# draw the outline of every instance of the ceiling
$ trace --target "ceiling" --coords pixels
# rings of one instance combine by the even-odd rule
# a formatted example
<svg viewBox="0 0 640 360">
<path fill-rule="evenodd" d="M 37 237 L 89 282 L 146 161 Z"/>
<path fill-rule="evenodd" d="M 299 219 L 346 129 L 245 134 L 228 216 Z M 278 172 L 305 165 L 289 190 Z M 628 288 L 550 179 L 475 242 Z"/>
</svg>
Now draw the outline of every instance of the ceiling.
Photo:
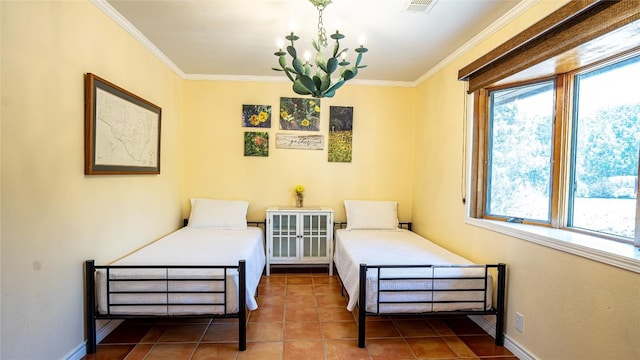
<svg viewBox="0 0 640 360">
<path fill-rule="evenodd" d="M 290 33 L 292 26 L 301 39 L 295 43 L 298 50 L 312 50 L 311 41 L 317 37 L 317 11 L 310 2 L 303 0 L 92 0 L 117 22 L 157 53 L 159 57 L 184 78 L 270 79 L 284 77 L 283 73 L 273 71 L 272 67 L 278 67 L 278 58 L 272 54 L 277 50 L 277 40 Z M 520 4 L 523 0 L 438 0 L 428 13 L 406 11 L 411 0 L 335 0 L 324 10 L 323 21 L 329 35 L 337 28 L 347 37 L 340 44 L 351 49 L 347 60 L 354 61 L 353 49 L 361 44 L 357 42 L 364 36 L 364 45 L 369 49 L 362 62 L 369 66 L 359 72 L 357 81 L 402 82 L 413 83 L 435 66 Z"/>
</svg>

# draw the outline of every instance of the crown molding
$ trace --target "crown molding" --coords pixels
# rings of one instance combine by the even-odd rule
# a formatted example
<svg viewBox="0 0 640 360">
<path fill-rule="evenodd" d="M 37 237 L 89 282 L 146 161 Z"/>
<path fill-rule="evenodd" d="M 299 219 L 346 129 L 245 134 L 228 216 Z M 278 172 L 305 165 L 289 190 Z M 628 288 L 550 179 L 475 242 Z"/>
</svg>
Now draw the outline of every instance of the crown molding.
<svg viewBox="0 0 640 360">
<path fill-rule="evenodd" d="M 278 82 L 287 83 L 290 81 L 284 76 L 264 76 L 242 75 L 222 75 L 200 74 L 185 74 L 183 79 L 188 80 L 201 80 L 224 81 L 257 82 Z M 349 84 L 354 85 L 373 86 L 396 87 L 416 87 L 416 82 L 400 81 L 372 80 L 361 79 L 349 80 Z"/>
<path fill-rule="evenodd" d="M 444 68 L 449 65 L 485 40 L 524 13 L 539 2 L 541 0 L 524 0 L 485 29 L 433 67 L 426 72 L 415 81 L 416 86 L 421 84 L 435 74 Z"/>
<path fill-rule="evenodd" d="M 180 77 L 184 79 L 186 74 L 174 63 L 133 25 L 117 11 L 105 0 L 90 0 L 93 4 L 101 10 L 115 22 L 137 40 L 154 55 L 163 63 L 173 71 Z"/>
</svg>

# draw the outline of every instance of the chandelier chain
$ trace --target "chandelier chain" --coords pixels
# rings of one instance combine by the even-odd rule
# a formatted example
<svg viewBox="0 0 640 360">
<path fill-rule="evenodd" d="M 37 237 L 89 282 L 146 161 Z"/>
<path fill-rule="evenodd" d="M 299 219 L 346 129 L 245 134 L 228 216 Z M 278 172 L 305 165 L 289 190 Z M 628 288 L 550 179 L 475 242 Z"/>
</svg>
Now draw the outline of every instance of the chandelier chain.
<svg viewBox="0 0 640 360">
<path fill-rule="evenodd" d="M 323 24 L 323 13 L 324 7 L 322 7 L 318 6 L 318 13 L 319 11 L 318 20 L 318 42 L 320 46 L 325 47 L 328 45 L 328 39 L 327 41 L 326 31 Z"/>
</svg>

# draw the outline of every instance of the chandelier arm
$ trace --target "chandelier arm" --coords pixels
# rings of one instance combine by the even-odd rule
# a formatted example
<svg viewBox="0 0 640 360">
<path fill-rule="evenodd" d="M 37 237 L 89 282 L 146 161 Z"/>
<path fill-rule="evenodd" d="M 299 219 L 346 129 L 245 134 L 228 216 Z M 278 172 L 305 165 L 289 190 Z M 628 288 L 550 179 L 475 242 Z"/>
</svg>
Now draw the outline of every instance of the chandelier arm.
<svg viewBox="0 0 640 360">
<path fill-rule="evenodd" d="M 282 55 L 279 56 L 279 65 L 280 65 L 282 69 L 273 68 L 275 69 L 273 70 L 280 71 L 284 71 L 289 80 L 293 82 L 295 80 L 294 79 L 287 67 L 286 60 L 283 52 Z"/>
<path fill-rule="evenodd" d="M 313 92 L 309 91 L 297 78 L 293 83 L 293 84 L 292 88 L 294 92 L 300 95 L 313 95 Z"/>
<path fill-rule="evenodd" d="M 284 71 L 286 75 L 289 79 L 289 80 L 293 82 L 294 81 L 295 81 L 294 77 L 292 76 L 290 71 L 285 67 L 282 68 L 284 69 L 280 71 Z"/>
<path fill-rule="evenodd" d="M 363 53 L 359 52 L 357 57 L 355 65 L 357 67 L 359 66 L 363 56 Z"/>
<path fill-rule="evenodd" d="M 337 56 L 340 46 L 338 38 L 337 40 L 336 38 L 335 43 L 333 49 L 333 57 L 335 58 Z"/>
<path fill-rule="evenodd" d="M 326 68 L 327 68 L 326 72 L 329 76 L 330 75 L 338 68 L 338 59 L 334 57 L 333 57 L 327 60 L 327 62 Z"/>
</svg>

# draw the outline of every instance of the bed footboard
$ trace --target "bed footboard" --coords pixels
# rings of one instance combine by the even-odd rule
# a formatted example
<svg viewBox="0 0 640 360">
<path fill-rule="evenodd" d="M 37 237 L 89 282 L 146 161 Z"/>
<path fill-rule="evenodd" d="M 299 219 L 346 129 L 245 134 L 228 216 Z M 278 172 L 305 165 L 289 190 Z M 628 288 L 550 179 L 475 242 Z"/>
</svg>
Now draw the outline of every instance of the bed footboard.
<svg viewBox="0 0 640 360">
<path fill-rule="evenodd" d="M 238 347 L 240 351 L 246 350 L 246 264 L 245 260 L 239 260 L 238 265 L 224 266 L 96 266 L 93 260 L 86 260 L 85 265 L 85 303 L 86 309 L 85 316 L 87 337 L 86 354 L 95 353 L 97 347 L 96 330 L 96 319 L 160 318 L 173 317 L 206 318 L 238 318 L 239 327 L 238 334 Z M 124 269 L 135 269 L 145 271 L 164 271 L 167 275 L 163 279 L 143 277 L 112 280 L 108 273 Z M 230 270 L 238 270 L 238 280 L 237 297 L 238 303 L 237 312 L 228 312 L 228 302 L 229 297 L 227 279 Z M 106 313 L 100 313 L 99 308 L 96 281 L 97 270 L 106 272 Z M 113 314 L 111 308 L 118 307 L 134 308 L 142 306 L 165 307 L 167 311 L 161 315 L 152 315 L 135 312 L 131 314 L 120 312 Z M 193 281 L 223 284 L 214 289 L 209 287 L 192 290 L 176 289 L 170 289 L 168 283 L 173 282 L 195 282 Z M 171 271 L 183 271 L 188 270 L 221 271 L 224 275 L 208 278 L 183 276 L 173 277 L 167 274 Z M 112 297 L 124 296 L 130 297 L 148 296 L 167 299 L 159 303 L 147 302 L 143 304 L 127 301 L 115 304 L 110 303 Z M 130 290 L 114 289 L 109 286 L 113 281 L 134 283 L 139 288 Z M 156 289 L 139 289 L 140 283 L 157 285 L 159 283 L 165 284 L 163 292 Z M 194 295 L 204 298 L 212 298 L 215 300 L 187 300 L 183 302 L 179 300 L 186 294 Z M 178 306 L 185 309 L 185 315 L 178 314 L 169 310 L 171 306 Z M 223 309 L 220 311 L 202 311 L 203 307 L 207 308 Z M 170 298 L 178 299 L 170 302 Z"/>
<path fill-rule="evenodd" d="M 455 315 L 496 315 L 495 344 L 502 347 L 504 343 L 504 318 L 506 265 L 501 263 L 490 265 L 457 265 L 446 266 L 424 265 L 372 265 L 360 264 L 359 273 L 358 320 L 358 346 L 364 349 L 366 334 L 366 317 L 382 315 L 415 315 L 432 316 Z M 435 269 L 443 269 L 450 272 L 472 267 L 484 269 L 484 275 L 470 276 L 435 276 Z M 384 269 L 390 274 L 410 268 L 421 269 L 427 269 L 432 272 L 430 276 L 403 276 L 386 275 L 380 272 Z M 374 271 L 375 277 L 374 292 L 375 308 L 369 309 L 367 302 L 368 295 L 367 282 L 367 271 Z M 489 271 L 492 267 L 497 270 L 496 289 L 496 301 L 489 306 L 487 299 L 492 299 L 492 279 Z M 391 283 L 408 280 L 420 284 L 415 287 L 405 287 L 400 289 L 396 286 L 385 286 Z M 439 287 L 436 283 L 442 281 L 458 282 L 467 284 L 459 288 Z M 396 300 L 393 294 L 413 294 L 414 298 L 406 300 Z M 424 307 L 431 310 L 418 311 L 414 310 L 405 312 L 401 310 L 404 305 L 414 309 Z M 446 308 L 453 303 L 464 308 L 469 304 L 469 309 L 455 310 Z M 439 295 L 456 293 L 455 299 L 448 299 Z M 391 310 L 381 312 L 381 307 L 389 306 Z"/>
</svg>

